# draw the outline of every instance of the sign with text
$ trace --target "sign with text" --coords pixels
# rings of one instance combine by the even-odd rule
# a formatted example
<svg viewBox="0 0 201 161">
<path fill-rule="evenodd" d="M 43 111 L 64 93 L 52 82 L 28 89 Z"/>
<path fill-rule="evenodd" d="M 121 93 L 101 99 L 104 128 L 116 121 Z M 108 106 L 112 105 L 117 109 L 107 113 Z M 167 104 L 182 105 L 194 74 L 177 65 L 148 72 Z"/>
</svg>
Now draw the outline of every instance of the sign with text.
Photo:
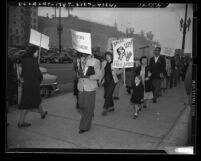
<svg viewBox="0 0 201 161">
<path fill-rule="evenodd" d="M 49 37 L 33 29 L 31 29 L 29 43 L 35 45 L 46 49 L 49 50 Z"/>
<path fill-rule="evenodd" d="M 80 52 L 88 54 L 92 54 L 91 47 L 91 35 L 90 33 L 80 32 L 76 31 L 71 29 L 72 39 L 72 45 L 74 49 Z"/>
<path fill-rule="evenodd" d="M 174 50 L 171 48 L 166 47 L 162 47 L 161 51 L 161 55 L 170 56 L 168 57 L 173 57 L 174 55 Z"/>
<path fill-rule="evenodd" d="M 129 39 L 122 39 L 116 40 L 112 42 L 113 50 L 113 57 L 114 55 L 113 62 L 113 67 L 116 68 L 129 68 L 134 66 L 134 56 L 133 43 L 133 39 L 131 38 L 127 38 Z"/>
</svg>

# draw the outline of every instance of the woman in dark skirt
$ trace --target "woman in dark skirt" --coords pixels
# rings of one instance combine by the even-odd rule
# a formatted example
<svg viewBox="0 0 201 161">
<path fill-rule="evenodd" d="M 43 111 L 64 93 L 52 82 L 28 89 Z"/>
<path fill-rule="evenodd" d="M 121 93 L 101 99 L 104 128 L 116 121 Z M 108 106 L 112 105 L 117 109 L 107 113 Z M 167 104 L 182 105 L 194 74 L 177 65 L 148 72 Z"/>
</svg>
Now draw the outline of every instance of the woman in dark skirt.
<svg viewBox="0 0 201 161">
<path fill-rule="evenodd" d="M 151 74 L 149 70 L 148 62 L 148 58 L 146 56 L 142 56 L 140 59 L 140 61 L 141 65 L 136 68 L 136 72 L 135 73 L 136 75 L 140 75 L 142 78 L 142 82 L 144 86 L 144 98 L 143 107 L 146 108 L 147 106 L 148 99 L 149 100 L 153 99 L 153 87 L 151 78 Z"/>
<path fill-rule="evenodd" d="M 31 125 L 30 123 L 26 123 L 25 120 L 26 116 L 29 111 L 35 111 L 35 110 L 41 114 L 41 118 L 44 119 L 47 114 L 47 111 L 43 111 L 41 104 L 40 89 L 40 84 L 43 78 L 43 77 L 40 71 L 37 56 L 38 58 L 38 48 L 35 46 L 30 46 L 28 49 L 27 53 L 23 56 L 22 61 L 22 71 L 21 76 L 23 81 L 22 84 L 22 95 L 19 107 L 20 111 L 20 117 L 18 122 L 18 126 L 19 128 L 23 127 L 27 127 Z"/>
</svg>

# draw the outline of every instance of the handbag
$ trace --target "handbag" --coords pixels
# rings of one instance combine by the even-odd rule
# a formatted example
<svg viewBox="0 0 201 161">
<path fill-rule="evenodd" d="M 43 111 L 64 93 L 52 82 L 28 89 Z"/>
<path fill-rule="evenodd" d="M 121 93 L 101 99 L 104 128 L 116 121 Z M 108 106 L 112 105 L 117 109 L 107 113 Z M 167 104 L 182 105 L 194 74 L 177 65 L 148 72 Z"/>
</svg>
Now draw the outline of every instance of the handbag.
<svg viewBox="0 0 201 161">
<path fill-rule="evenodd" d="M 93 66 L 89 66 L 86 73 L 86 76 L 94 75 L 95 73 L 94 67 Z"/>
</svg>

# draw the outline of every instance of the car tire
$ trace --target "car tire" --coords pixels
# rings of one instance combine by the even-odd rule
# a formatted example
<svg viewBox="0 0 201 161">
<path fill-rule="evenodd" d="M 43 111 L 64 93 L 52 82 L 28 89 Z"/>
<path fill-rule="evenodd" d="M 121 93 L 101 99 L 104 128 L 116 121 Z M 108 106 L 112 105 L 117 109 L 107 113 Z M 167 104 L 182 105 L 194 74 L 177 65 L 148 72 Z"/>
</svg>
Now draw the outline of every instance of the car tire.
<svg viewBox="0 0 201 161">
<path fill-rule="evenodd" d="M 40 91 L 42 99 L 43 98 L 47 98 L 51 96 L 51 92 L 50 88 L 46 87 L 41 87 Z"/>
</svg>

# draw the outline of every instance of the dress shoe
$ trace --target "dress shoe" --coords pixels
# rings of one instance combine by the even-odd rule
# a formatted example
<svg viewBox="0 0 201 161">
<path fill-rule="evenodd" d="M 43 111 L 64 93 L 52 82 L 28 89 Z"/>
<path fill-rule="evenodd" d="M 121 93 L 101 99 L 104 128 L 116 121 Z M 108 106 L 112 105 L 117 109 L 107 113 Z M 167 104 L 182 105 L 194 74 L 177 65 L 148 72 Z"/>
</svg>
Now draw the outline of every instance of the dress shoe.
<svg viewBox="0 0 201 161">
<path fill-rule="evenodd" d="M 87 131 L 85 130 L 79 130 L 79 134 L 81 134 Z"/>
<path fill-rule="evenodd" d="M 41 119 L 45 119 L 45 118 L 48 113 L 46 110 L 41 116 Z"/>
<path fill-rule="evenodd" d="M 154 98 L 153 101 L 153 103 L 156 103 L 156 98 Z"/>
<path fill-rule="evenodd" d="M 111 112 L 115 110 L 114 108 L 110 108 L 109 107 L 108 112 Z"/>
<path fill-rule="evenodd" d="M 143 108 L 147 108 L 147 106 L 145 105 L 143 105 Z"/>
<path fill-rule="evenodd" d="M 103 111 L 102 114 L 104 116 L 108 113 L 105 111 Z"/>
<path fill-rule="evenodd" d="M 119 97 L 115 97 L 112 99 L 116 100 L 119 100 Z"/>
<path fill-rule="evenodd" d="M 25 123 L 20 124 L 19 122 L 18 124 L 18 128 L 27 127 L 31 126 L 31 124 L 29 123 L 23 122 Z"/>
<path fill-rule="evenodd" d="M 134 115 L 133 118 L 133 119 L 137 119 L 138 117 L 138 115 Z"/>
</svg>

